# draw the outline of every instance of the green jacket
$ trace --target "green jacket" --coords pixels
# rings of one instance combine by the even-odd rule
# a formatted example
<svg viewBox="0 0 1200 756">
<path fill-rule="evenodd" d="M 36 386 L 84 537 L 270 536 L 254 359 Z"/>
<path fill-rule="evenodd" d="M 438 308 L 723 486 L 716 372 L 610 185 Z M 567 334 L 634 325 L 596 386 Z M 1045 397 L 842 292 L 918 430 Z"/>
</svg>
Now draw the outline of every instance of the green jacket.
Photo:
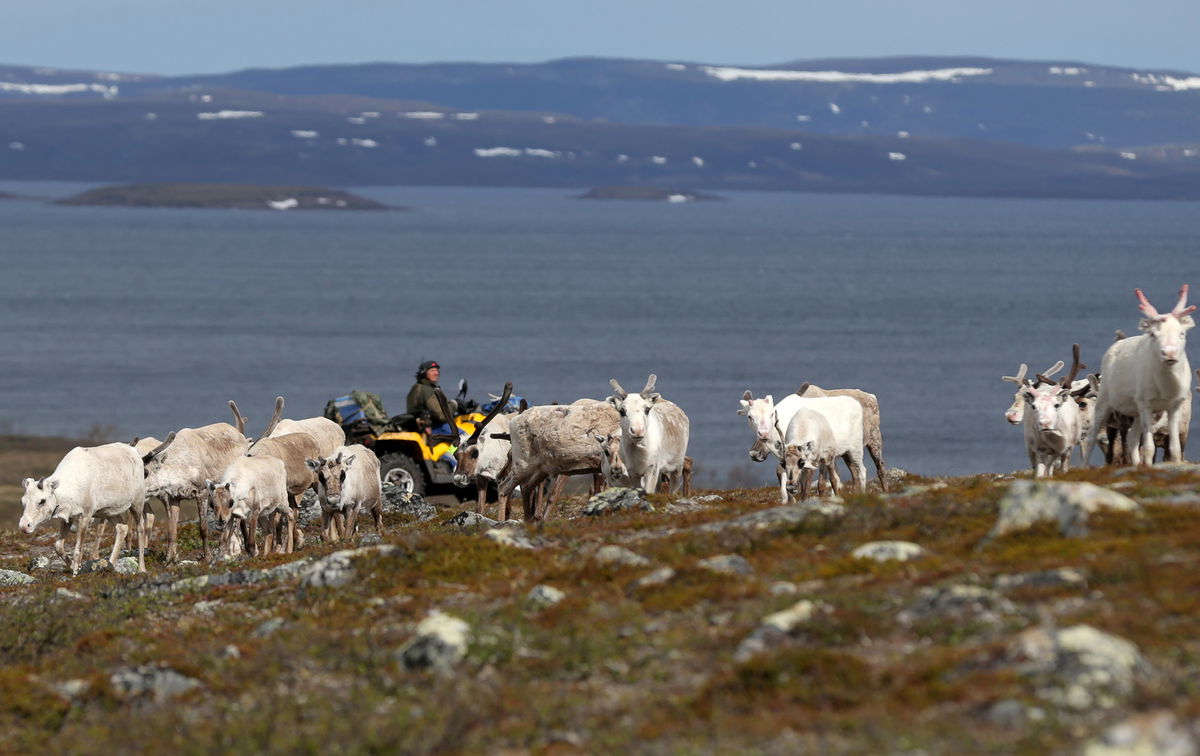
<svg viewBox="0 0 1200 756">
<path fill-rule="evenodd" d="M 437 384 L 423 377 L 414 384 L 407 396 L 407 412 L 411 414 L 424 410 L 429 412 L 434 425 L 440 425 L 449 421 L 445 416 L 435 394 L 435 389 L 439 388 Z"/>
</svg>

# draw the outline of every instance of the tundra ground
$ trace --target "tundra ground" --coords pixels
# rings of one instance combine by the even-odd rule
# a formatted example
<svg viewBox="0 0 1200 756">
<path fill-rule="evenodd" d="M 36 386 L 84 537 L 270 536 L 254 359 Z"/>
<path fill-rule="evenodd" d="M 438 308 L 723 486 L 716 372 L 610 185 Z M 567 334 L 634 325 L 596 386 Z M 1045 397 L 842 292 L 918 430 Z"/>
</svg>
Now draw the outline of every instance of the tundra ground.
<svg viewBox="0 0 1200 756">
<path fill-rule="evenodd" d="M 1069 753 L 1136 714 L 1168 717 L 1187 739 L 1200 712 L 1200 468 L 1174 466 L 1160 470 L 1084 470 L 1063 476 L 1117 490 L 1142 505 L 1141 512 L 1092 515 L 1086 537 L 1066 537 L 1051 523 L 988 540 L 1011 479 L 993 475 L 937 480 L 908 477 L 893 494 L 848 495 L 842 513 L 824 505 L 780 508 L 774 486 L 649 498 L 654 510 L 583 516 L 586 496 L 573 496 L 543 526 L 515 529 L 520 545 L 447 522 L 458 508 L 421 521 L 389 513 L 380 549 L 355 556 L 352 579 L 338 587 L 307 585 L 279 567 L 351 547 L 321 543 L 314 530 L 300 553 L 167 568 L 156 532 L 146 575 L 86 574 L 73 579 L 54 569 L 32 571 L 38 582 L 0 589 L 0 750 L 19 752 L 244 752 L 785 753 Z M 1014 651 L 1031 632 L 1085 626 L 1128 641 L 1140 656 L 1127 684 L 1091 689 L 1087 680 L 1067 683 Z M 402 661 L 419 623 L 437 610 L 470 626 L 465 653 L 453 667 L 411 670 Z M 13 517 L 0 521 L 0 568 L 28 573 L 31 557 L 47 553 L 53 533 L 19 534 Z M 878 562 L 853 556 L 854 549 L 874 540 L 916 542 L 925 552 L 914 560 Z M 196 557 L 200 543 L 193 521 L 181 528 L 181 552 Z M 599 561 L 601 546 L 621 546 L 644 560 Z M 0 446 L 0 467 L 28 464 L 22 453 Z M 556 604 L 530 599 L 538 585 L 563 592 Z M 168 681 L 130 687 L 132 673 Z"/>
</svg>

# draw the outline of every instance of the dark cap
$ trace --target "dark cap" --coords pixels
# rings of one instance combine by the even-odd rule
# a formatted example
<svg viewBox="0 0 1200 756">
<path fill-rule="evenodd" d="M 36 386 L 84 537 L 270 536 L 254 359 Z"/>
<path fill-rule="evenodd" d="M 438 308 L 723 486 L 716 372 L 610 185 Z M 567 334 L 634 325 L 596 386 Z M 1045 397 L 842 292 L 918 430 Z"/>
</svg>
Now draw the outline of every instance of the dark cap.
<svg viewBox="0 0 1200 756">
<path fill-rule="evenodd" d="M 429 369 L 438 368 L 440 371 L 440 365 L 435 361 L 426 361 L 421 363 L 418 369 L 418 373 L 422 374 L 426 373 Z"/>
</svg>

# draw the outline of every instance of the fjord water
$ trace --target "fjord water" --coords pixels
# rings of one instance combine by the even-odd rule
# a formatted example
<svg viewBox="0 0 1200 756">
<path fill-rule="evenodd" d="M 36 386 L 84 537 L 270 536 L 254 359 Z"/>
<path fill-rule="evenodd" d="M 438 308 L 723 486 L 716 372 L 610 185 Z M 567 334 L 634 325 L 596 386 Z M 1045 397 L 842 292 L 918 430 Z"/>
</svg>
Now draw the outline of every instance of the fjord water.
<svg viewBox="0 0 1200 756">
<path fill-rule="evenodd" d="M 268 417 L 274 395 L 284 394 L 291 418 L 320 414 L 327 399 L 359 388 L 380 394 L 390 412 L 400 412 L 417 363 L 437 358 L 446 387 L 466 377 L 476 399 L 510 381 L 534 404 L 608 396 L 610 377 L 635 392 L 654 371 L 660 392 L 688 412 L 698 482 L 705 485 L 768 484 L 774 466 L 749 464 L 750 430 L 736 411 L 744 389 L 781 398 L 807 380 L 826 387 L 858 386 L 879 395 L 888 464 L 926 475 L 1010 471 L 1027 465 L 1020 431 L 1002 419 L 1014 387 L 999 380 L 1024 362 L 1041 371 L 1081 343 L 1084 361 L 1095 371 L 1115 329 L 1137 333 L 1136 286 L 1162 310 L 1173 306 L 1180 283 L 1199 283 L 1200 214 L 1192 203 L 918 198 L 780 193 L 728 193 L 722 201 L 686 203 L 583 201 L 564 190 L 352 188 L 359 194 L 408 209 L 394 212 L 271 212 L 65 207 L 25 200 L 0 202 L 0 248 L 6 283 L 0 314 L 5 369 L 0 372 L 0 432 L 78 435 L 100 427 L 124 439 L 230 419 L 225 401 L 236 398 L 254 433 Z M 0 183 L 0 191 L 58 197 L 87 188 L 83 185 Z"/>
</svg>

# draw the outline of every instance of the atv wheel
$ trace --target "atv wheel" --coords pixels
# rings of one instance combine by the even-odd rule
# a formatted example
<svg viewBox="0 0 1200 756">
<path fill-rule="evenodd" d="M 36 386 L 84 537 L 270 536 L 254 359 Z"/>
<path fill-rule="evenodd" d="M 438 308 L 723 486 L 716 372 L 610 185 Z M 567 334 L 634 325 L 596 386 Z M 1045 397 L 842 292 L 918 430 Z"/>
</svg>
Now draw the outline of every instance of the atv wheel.
<svg viewBox="0 0 1200 756">
<path fill-rule="evenodd" d="M 381 456 L 380 461 L 380 472 L 381 480 L 386 483 L 391 483 L 407 493 L 423 495 L 425 490 L 425 482 L 424 475 L 417 462 L 410 457 L 400 453 L 392 453 Z"/>
</svg>

